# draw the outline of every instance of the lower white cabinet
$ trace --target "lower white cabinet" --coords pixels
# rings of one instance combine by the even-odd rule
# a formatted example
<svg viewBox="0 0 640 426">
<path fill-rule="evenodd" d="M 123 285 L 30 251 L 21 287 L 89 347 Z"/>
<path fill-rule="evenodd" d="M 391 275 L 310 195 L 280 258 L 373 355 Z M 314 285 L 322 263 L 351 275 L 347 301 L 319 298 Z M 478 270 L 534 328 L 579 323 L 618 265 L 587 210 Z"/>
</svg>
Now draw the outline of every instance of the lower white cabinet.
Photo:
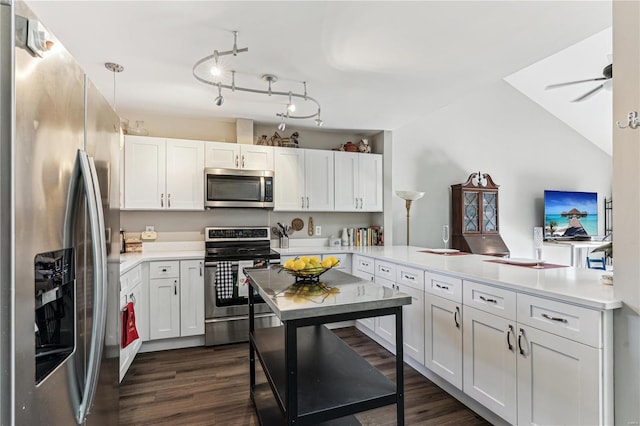
<svg viewBox="0 0 640 426">
<path fill-rule="evenodd" d="M 374 263 L 372 259 L 358 255 L 354 255 L 352 265 L 352 275 L 353 275 L 367 281 L 374 282 L 373 267 Z M 376 317 L 369 317 L 356 320 L 356 323 L 364 326 L 373 332 L 375 332 Z"/>
<path fill-rule="evenodd" d="M 159 279 L 150 279 L 150 340 L 176 337 L 180 336 L 180 293 L 179 286 L 180 282 L 179 278 L 163 278 Z"/>
<path fill-rule="evenodd" d="M 148 326 L 147 303 L 144 297 L 143 289 L 144 285 L 141 274 L 141 266 L 137 266 L 120 277 L 120 283 L 121 287 L 120 294 L 120 314 L 119 322 L 121 334 L 124 326 L 122 312 L 130 301 L 133 303 L 136 322 L 139 338 L 132 342 L 123 349 L 122 343 L 118 342 L 120 348 L 119 367 L 119 379 L 121 382 L 142 345 L 143 336 L 143 332 Z"/>
<path fill-rule="evenodd" d="M 378 335 L 391 344 L 395 346 L 396 342 L 396 315 L 387 315 L 385 316 L 380 316 L 375 318 L 376 322 L 374 330 Z M 374 279 L 376 283 L 380 284 L 394 292 L 395 290 L 395 282 L 382 278 L 376 276 Z"/>
<path fill-rule="evenodd" d="M 463 333 L 463 345 L 464 349 L 463 364 L 463 389 L 465 393 L 510 423 L 515 425 L 517 421 L 517 407 L 516 392 L 517 388 L 516 365 L 517 338 L 515 322 L 468 306 L 464 306 Z"/>
<path fill-rule="evenodd" d="M 424 327 L 425 323 L 424 318 L 424 292 L 400 283 L 396 283 L 398 290 L 411 296 L 412 300 L 412 304 L 403 306 L 403 348 L 405 356 L 410 356 L 421 364 L 424 364 L 424 344 L 425 340 Z"/>
<path fill-rule="evenodd" d="M 199 260 L 180 261 L 180 336 L 191 336 L 204 334 L 204 268 L 203 261 Z"/>
<path fill-rule="evenodd" d="M 462 319 L 461 304 L 426 292 L 425 297 L 425 366 L 458 388 L 462 390 Z"/>
<path fill-rule="evenodd" d="M 517 371 L 517 388 L 518 400 L 517 409 L 519 425 L 563 424 L 568 425 L 585 425 L 608 424 L 607 420 L 602 418 L 601 384 L 602 362 L 599 349 L 531 327 L 518 324 L 516 348 L 518 352 Z"/>
<path fill-rule="evenodd" d="M 186 260 L 184 261 L 150 262 L 149 301 L 150 340 L 199 335 L 204 334 L 204 279 L 203 260 Z M 153 278 L 160 276 L 164 278 Z"/>
</svg>

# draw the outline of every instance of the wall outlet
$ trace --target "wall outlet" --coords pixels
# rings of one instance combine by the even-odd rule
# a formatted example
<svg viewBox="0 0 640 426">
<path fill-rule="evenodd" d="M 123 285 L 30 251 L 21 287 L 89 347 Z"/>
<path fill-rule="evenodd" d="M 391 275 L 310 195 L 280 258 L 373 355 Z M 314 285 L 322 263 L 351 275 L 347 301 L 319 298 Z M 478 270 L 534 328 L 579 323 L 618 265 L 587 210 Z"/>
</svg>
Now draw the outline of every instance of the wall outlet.
<svg viewBox="0 0 640 426">
<path fill-rule="evenodd" d="M 316 236 L 320 236 L 321 234 L 321 226 L 316 226 L 315 229 L 315 234 Z"/>
<path fill-rule="evenodd" d="M 145 231 L 148 232 L 153 232 L 155 230 L 154 227 L 154 226 L 147 225 L 145 228 Z"/>
</svg>

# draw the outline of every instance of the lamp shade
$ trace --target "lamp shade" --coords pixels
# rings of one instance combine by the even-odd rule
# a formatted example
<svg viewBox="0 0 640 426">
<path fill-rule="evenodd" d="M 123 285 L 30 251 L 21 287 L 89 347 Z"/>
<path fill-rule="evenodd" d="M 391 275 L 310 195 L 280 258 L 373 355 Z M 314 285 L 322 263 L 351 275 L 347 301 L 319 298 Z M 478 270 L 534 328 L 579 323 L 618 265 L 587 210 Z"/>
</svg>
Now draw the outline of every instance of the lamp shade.
<svg viewBox="0 0 640 426">
<path fill-rule="evenodd" d="M 419 199 L 423 197 L 425 193 L 426 192 L 411 191 L 399 190 L 394 191 L 399 198 L 409 201 L 414 201 Z"/>
</svg>

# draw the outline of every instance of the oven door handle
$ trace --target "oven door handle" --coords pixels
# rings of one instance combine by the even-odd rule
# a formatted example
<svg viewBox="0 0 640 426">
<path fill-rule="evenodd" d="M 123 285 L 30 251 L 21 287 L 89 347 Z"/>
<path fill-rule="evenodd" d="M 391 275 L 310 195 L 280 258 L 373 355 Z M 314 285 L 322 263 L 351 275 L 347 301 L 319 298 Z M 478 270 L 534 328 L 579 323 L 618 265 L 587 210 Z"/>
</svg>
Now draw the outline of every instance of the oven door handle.
<svg viewBox="0 0 640 426">
<path fill-rule="evenodd" d="M 219 262 L 205 262 L 205 267 L 217 267 L 218 263 Z M 230 262 L 232 266 L 238 266 L 239 264 L 239 262 L 237 261 L 232 261 Z"/>
</svg>

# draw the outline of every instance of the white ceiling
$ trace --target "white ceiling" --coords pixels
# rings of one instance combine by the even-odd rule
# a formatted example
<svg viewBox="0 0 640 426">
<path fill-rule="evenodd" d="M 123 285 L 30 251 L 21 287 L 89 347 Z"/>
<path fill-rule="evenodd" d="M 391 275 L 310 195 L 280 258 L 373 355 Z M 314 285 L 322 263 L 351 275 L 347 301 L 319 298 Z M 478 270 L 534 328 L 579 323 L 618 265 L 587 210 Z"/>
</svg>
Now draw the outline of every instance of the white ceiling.
<svg viewBox="0 0 640 426">
<path fill-rule="evenodd" d="M 215 90 L 196 81 L 191 74 L 193 63 L 216 50 L 229 50 L 233 44 L 232 30 L 239 31 L 238 47 L 249 47 L 249 52 L 232 59 L 234 68 L 242 72 L 237 78 L 238 85 L 266 88 L 258 77 L 267 72 L 280 77 L 273 90 L 302 92 L 300 81 L 308 81 L 309 94 L 321 102 L 325 128 L 352 130 L 396 129 L 524 68 L 611 26 L 611 1 L 497 1 L 332 2 L 324 1 L 247 2 L 241 1 L 106 1 L 28 1 L 31 8 L 77 59 L 108 100 L 113 100 L 113 74 L 104 68 L 104 62 L 120 62 L 126 69 L 116 77 L 117 109 L 186 117 L 250 118 L 260 122 L 277 122 L 276 113 L 284 110 L 286 99 L 226 93 L 223 107 L 214 106 Z M 558 73 L 552 82 L 599 74 L 599 67 L 583 66 L 577 62 L 566 64 L 566 75 Z M 599 52 L 594 60 L 603 59 Z"/>
<path fill-rule="evenodd" d="M 611 63 L 612 41 L 612 29 L 608 28 L 505 78 L 505 80 L 548 111 L 563 121 L 608 154 L 612 156 L 612 103 L 611 80 L 605 84 L 605 88 L 593 96 L 580 102 L 570 102 L 599 85 L 603 81 L 582 83 L 553 89 L 545 90 L 546 85 L 602 77 L 602 69 Z M 535 122 L 529 124 L 535 127 Z"/>
</svg>

